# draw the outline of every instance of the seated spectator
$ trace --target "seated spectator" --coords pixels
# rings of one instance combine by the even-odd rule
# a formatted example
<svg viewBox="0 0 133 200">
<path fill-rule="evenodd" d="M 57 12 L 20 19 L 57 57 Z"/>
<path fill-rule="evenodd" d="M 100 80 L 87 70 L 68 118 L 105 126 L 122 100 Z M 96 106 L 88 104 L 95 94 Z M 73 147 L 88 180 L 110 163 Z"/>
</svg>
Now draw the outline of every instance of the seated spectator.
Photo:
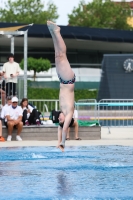
<svg viewBox="0 0 133 200">
<path fill-rule="evenodd" d="M 28 104 L 28 100 L 27 98 L 23 98 L 20 104 L 23 111 L 23 115 L 22 120 L 24 125 L 29 126 L 31 124 L 41 125 L 40 124 L 39 115 L 39 111 L 38 113 L 37 109 L 34 108 Z"/>
<path fill-rule="evenodd" d="M 6 95 L 5 88 L 5 80 L 2 79 L 3 74 L 4 73 L 0 72 L 0 92 L 1 102 L 4 107 L 5 103 Z"/>
<path fill-rule="evenodd" d="M 78 118 L 78 112 L 75 108 L 73 116 L 74 121 L 72 125 L 70 126 L 69 127 L 67 133 L 67 135 L 66 140 L 70 140 L 70 135 L 69 137 L 70 133 L 70 127 L 74 127 L 75 131 L 75 140 L 80 140 L 82 139 L 78 137 L 78 120 L 77 122 Z"/>
<path fill-rule="evenodd" d="M 11 99 L 13 99 L 11 97 L 7 97 L 7 104 L 6 102 L 5 106 L 3 106 L 1 113 L 1 117 L 4 121 L 4 124 L 7 128 L 7 122 L 6 113 L 9 108 L 9 107 L 12 103 Z"/>
<path fill-rule="evenodd" d="M 7 123 L 8 133 L 7 141 L 11 141 L 12 137 L 12 133 L 14 126 L 17 130 L 17 132 L 16 139 L 18 141 L 22 141 L 22 138 L 20 136 L 23 126 L 22 118 L 23 112 L 22 108 L 19 106 L 18 105 L 18 99 L 17 97 L 13 97 L 12 100 L 12 105 L 9 106 L 9 109 L 6 109 L 6 113 L 5 115 L 7 119 Z"/>
<path fill-rule="evenodd" d="M 78 118 L 78 110 L 76 109 L 74 109 L 73 117 L 77 122 Z"/>
<path fill-rule="evenodd" d="M 5 142 L 4 136 L 3 138 L 2 136 L 2 121 L 0 119 L 0 142 Z"/>
</svg>

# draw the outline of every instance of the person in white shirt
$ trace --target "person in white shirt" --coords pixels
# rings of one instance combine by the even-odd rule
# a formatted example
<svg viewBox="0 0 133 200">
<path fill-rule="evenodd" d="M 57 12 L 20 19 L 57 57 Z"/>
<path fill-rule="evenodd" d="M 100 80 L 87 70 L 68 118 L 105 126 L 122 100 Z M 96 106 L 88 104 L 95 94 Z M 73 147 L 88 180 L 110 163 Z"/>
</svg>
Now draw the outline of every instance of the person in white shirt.
<svg viewBox="0 0 133 200">
<path fill-rule="evenodd" d="M 20 71 L 20 67 L 18 63 L 16 62 L 14 62 L 14 56 L 11 52 L 11 54 L 9 54 L 8 58 L 8 62 L 4 63 L 3 68 L 4 77 L 6 81 L 6 95 L 8 96 L 12 96 L 10 95 L 16 96 L 16 92 L 17 76 L 19 75 Z"/>
<path fill-rule="evenodd" d="M 7 127 L 7 122 L 6 113 L 9 108 L 9 107 L 12 103 L 11 99 L 13 99 L 11 97 L 7 97 L 7 103 L 5 104 L 6 105 L 2 107 L 1 116 L 1 117 L 4 121 L 5 126 Z"/>
<path fill-rule="evenodd" d="M 74 109 L 73 117 L 77 122 L 78 118 L 78 110 Z"/>
<path fill-rule="evenodd" d="M 33 124 L 40 125 L 39 116 L 39 112 L 31 106 L 28 104 L 28 100 L 27 98 L 23 98 L 20 104 L 23 110 L 23 115 L 22 120 L 24 125 L 29 126 L 31 124 Z"/>
<path fill-rule="evenodd" d="M 11 141 L 12 137 L 12 133 L 14 126 L 16 127 L 17 131 L 16 140 L 18 141 L 22 141 L 22 138 L 20 136 L 23 126 L 22 118 L 23 112 L 22 108 L 19 106 L 18 105 L 18 99 L 17 97 L 13 97 L 12 100 L 12 105 L 9 106 L 9 109 L 6 110 L 6 114 L 5 115 L 7 119 L 8 134 L 7 141 Z"/>
</svg>

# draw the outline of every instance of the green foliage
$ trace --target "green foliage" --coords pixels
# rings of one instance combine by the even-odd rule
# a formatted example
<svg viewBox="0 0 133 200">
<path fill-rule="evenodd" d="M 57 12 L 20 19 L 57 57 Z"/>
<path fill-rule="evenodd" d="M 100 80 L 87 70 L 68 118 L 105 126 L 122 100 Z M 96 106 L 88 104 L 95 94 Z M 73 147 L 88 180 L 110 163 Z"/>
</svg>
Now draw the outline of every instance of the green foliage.
<svg viewBox="0 0 133 200">
<path fill-rule="evenodd" d="M 44 89 L 40 88 L 28 88 L 28 98 L 31 99 L 59 99 L 59 89 L 43 88 Z M 75 90 L 75 101 L 78 101 L 80 99 L 96 99 L 97 97 L 97 90 L 95 91 L 90 91 L 86 89 L 77 90 L 79 89 Z"/>
<path fill-rule="evenodd" d="M 78 89 L 76 90 L 75 91 L 75 101 L 78 101 L 80 99 L 96 99 L 97 97 L 97 90 L 91 91 L 90 91 L 87 89 Z"/>
<path fill-rule="evenodd" d="M 46 24 L 47 20 L 50 20 L 55 21 L 58 17 L 57 11 L 57 7 L 52 3 L 48 2 L 47 6 L 47 10 L 45 10 L 45 3 L 40 0 L 8 0 L 6 4 L 5 2 L 5 8 L 0 8 L 0 21 L 3 22 L 8 22 L 27 23 Z"/>
<path fill-rule="evenodd" d="M 68 15 L 69 19 L 69 24 L 73 26 L 82 26 L 100 28 L 107 28 L 125 30 L 131 30 L 131 28 L 127 23 L 127 18 L 130 17 L 130 6 L 125 1 L 117 3 L 110 0 L 92 0 L 94 1 L 87 4 L 83 1 L 80 2 L 77 8 L 75 6 L 71 14 Z"/>
<path fill-rule="evenodd" d="M 32 88 L 28 87 L 28 99 L 41 99 L 39 100 L 44 99 L 59 99 L 59 89 L 45 88 L 41 89 L 43 88 Z M 75 101 L 78 101 L 80 99 L 96 99 L 97 97 L 97 91 L 89 91 L 86 89 L 82 90 L 75 90 Z M 40 102 L 34 102 L 34 104 L 39 110 L 39 111 L 43 112 L 44 103 L 42 101 L 40 105 Z M 51 105 L 47 105 L 49 110 L 52 111 L 50 110 L 54 109 L 54 103 L 51 108 Z"/>
<path fill-rule="evenodd" d="M 31 99 L 59 99 L 59 89 L 55 89 L 43 88 L 28 88 L 28 98 Z"/>
<path fill-rule="evenodd" d="M 41 58 L 37 59 L 30 57 L 27 59 L 27 69 L 28 71 L 33 70 L 34 72 L 34 79 L 35 81 L 36 73 L 36 72 L 47 71 L 51 68 L 51 64 L 49 60 L 47 59 L 45 59 Z M 24 69 L 24 59 L 22 59 L 22 62 L 21 60 L 20 65 L 21 69 Z"/>
</svg>

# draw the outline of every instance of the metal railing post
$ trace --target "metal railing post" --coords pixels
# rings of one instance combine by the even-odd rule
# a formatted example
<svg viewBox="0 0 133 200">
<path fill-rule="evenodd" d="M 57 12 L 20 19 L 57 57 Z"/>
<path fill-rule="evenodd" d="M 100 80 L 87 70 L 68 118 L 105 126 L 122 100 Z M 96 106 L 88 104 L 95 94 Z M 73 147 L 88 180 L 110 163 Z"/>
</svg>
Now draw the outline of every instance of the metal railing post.
<svg viewBox="0 0 133 200">
<path fill-rule="evenodd" d="M 24 34 L 24 97 L 27 98 L 27 50 L 28 46 L 27 39 L 27 35 L 28 31 L 25 31 Z"/>
<path fill-rule="evenodd" d="M 12 36 L 11 39 L 11 53 L 14 54 L 14 36 Z"/>
</svg>

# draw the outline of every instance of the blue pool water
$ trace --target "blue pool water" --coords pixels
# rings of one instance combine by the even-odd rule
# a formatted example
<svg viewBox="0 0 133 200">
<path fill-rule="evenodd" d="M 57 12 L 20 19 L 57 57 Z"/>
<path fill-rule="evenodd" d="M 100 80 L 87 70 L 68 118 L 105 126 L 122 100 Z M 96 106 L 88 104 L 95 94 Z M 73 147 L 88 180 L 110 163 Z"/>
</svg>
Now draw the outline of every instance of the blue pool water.
<svg viewBox="0 0 133 200">
<path fill-rule="evenodd" d="M 66 151 L 62 153 L 54 147 L 32 147 L 10 148 L 0 148 L 0 200 L 45 200 L 43 199 L 51 200 L 69 200 L 110 200 L 133 200 L 133 147 L 117 146 L 88 146 L 86 147 L 66 147 Z"/>
</svg>

